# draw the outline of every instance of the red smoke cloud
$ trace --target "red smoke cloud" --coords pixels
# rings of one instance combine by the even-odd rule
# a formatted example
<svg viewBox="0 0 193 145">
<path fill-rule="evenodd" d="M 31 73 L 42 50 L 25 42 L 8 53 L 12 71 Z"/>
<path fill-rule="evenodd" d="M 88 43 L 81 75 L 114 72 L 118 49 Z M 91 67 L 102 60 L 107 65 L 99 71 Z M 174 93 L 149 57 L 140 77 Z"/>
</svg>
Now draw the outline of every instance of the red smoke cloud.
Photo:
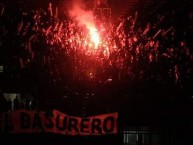
<svg viewBox="0 0 193 145">
<path fill-rule="evenodd" d="M 96 49 L 98 47 L 100 39 L 99 36 L 98 32 L 95 26 L 95 21 L 93 13 L 91 9 L 93 8 L 91 7 L 92 8 L 88 8 L 86 3 L 82 0 L 73 0 L 72 3 L 72 5 L 70 9 L 69 8 L 69 13 L 71 17 L 72 17 L 77 21 L 79 25 L 84 26 L 88 29 L 90 37 L 90 41 L 93 43 L 94 43 Z"/>
</svg>

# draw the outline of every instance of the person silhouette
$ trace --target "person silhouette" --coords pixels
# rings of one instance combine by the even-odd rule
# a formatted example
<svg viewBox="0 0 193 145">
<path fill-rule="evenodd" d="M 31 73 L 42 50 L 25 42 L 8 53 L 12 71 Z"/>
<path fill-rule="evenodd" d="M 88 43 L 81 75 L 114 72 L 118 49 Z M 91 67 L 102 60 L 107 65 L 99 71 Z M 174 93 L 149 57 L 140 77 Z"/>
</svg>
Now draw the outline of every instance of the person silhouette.
<svg viewBox="0 0 193 145">
<path fill-rule="evenodd" d="M 7 102 L 7 107 L 8 111 L 12 111 L 12 102 L 10 98 L 9 98 Z"/>
<path fill-rule="evenodd" d="M 25 109 L 30 110 L 30 100 L 27 98 L 25 101 Z"/>
<path fill-rule="evenodd" d="M 14 110 L 18 110 L 20 106 L 20 103 L 17 95 L 16 97 L 13 101 L 14 106 Z"/>
<path fill-rule="evenodd" d="M 36 99 L 33 99 L 32 103 L 31 101 L 31 108 L 32 110 L 36 110 L 38 106 L 38 103 Z"/>
</svg>

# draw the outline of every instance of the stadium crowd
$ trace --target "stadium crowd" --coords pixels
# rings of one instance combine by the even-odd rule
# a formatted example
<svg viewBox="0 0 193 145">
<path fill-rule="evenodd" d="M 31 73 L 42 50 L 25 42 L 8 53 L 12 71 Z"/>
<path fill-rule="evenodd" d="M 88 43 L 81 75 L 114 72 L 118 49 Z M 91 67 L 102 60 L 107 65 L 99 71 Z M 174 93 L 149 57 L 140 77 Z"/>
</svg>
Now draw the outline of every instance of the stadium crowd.
<svg viewBox="0 0 193 145">
<path fill-rule="evenodd" d="M 48 79 L 52 83 L 56 83 L 62 81 L 70 81 L 74 80 L 84 82 L 89 80 L 99 83 L 113 82 L 120 81 L 130 83 L 142 80 L 149 81 L 156 81 L 164 83 L 170 83 L 174 85 L 182 85 L 191 82 L 193 74 L 193 57 L 192 46 L 189 35 L 192 31 L 192 26 L 193 16 L 192 12 L 188 12 L 187 25 L 178 26 L 176 24 L 179 19 L 179 13 L 175 11 L 165 14 L 156 14 L 154 21 L 140 21 L 140 15 L 137 11 L 134 16 L 127 16 L 119 19 L 115 22 L 106 21 L 105 18 L 101 19 L 95 19 L 95 23 L 100 37 L 100 42 L 96 49 L 90 39 L 87 28 L 79 25 L 78 21 L 66 13 L 61 15 L 58 11 L 58 8 L 53 6 L 50 2 L 47 9 L 41 8 L 28 12 L 19 10 L 13 14 L 6 10 L 5 4 L 1 2 L 1 13 L 0 17 L 1 21 L 0 29 L 1 35 L 0 43 L 3 61 L 9 66 L 19 63 L 21 71 L 22 78 L 33 81 L 34 77 Z M 6 60 L 5 56 L 12 56 L 10 60 Z"/>
</svg>

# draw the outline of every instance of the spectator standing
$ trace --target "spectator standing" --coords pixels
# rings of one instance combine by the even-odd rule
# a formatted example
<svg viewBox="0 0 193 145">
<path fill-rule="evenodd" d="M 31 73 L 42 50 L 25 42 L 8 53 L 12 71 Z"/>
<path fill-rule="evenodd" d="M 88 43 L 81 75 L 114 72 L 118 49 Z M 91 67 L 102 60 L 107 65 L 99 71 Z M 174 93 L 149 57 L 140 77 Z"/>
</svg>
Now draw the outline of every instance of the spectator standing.
<svg viewBox="0 0 193 145">
<path fill-rule="evenodd" d="M 32 103 L 31 101 L 31 108 L 32 110 L 36 110 L 38 106 L 38 103 L 36 99 L 33 99 Z"/>
<path fill-rule="evenodd" d="M 12 107 L 13 103 L 12 105 L 12 100 L 9 98 L 7 102 L 7 107 L 8 111 L 12 111 Z"/>
<path fill-rule="evenodd" d="M 30 110 L 30 100 L 27 98 L 25 101 L 25 108 L 28 110 Z"/>
<path fill-rule="evenodd" d="M 14 105 L 14 110 L 18 110 L 20 107 L 20 103 L 17 95 L 16 97 L 13 101 Z"/>
</svg>

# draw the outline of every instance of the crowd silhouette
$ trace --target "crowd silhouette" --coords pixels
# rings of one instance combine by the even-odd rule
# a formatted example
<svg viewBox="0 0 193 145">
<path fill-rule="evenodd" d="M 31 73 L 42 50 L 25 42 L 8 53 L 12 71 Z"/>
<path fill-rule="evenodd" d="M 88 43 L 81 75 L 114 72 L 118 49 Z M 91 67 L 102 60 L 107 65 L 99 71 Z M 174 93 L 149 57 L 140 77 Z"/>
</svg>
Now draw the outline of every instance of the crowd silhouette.
<svg viewBox="0 0 193 145">
<path fill-rule="evenodd" d="M 36 99 L 33 99 L 25 98 L 25 100 L 22 100 L 17 97 L 19 96 L 16 96 L 12 101 L 11 98 L 8 98 L 6 105 L 5 109 L 6 108 L 5 112 L 6 111 L 9 111 L 10 112 L 19 110 L 24 109 L 29 110 L 33 110 L 33 111 L 38 109 L 38 105 L 39 105 Z"/>
<path fill-rule="evenodd" d="M 95 21 L 101 40 L 100 44 L 97 49 L 92 49 L 93 45 L 89 43 L 88 32 L 84 26 L 79 26 L 77 21 L 66 13 L 59 16 L 57 9 L 50 3 L 48 8 L 40 8 L 30 12 L 18 11 L 13 15 L 6 11 L 6 6 L 1 2 L 1 19 L 3 23 L 0 25 L 1 38 L 0 42 L 3 54 L 8 55 L 12 55 L 12 61 L 5 59 L 6 65 L 13 65 L 16 57 L 20 67 L 22 78 L 33 82 L 36 75 L 36 80 L 42 79 L 46 80 L 50 80 L 50 84 L 54 84 L 61 81 L 72 80 L 83 82 L 92 80 L 96 83 L 105 83 L 109 81 L 116 82 L 125 82 L 129 83 L 141 81 L 154 81 L 182 86 L 192 82 L 193 70 L 193 54 L 189 36 L 192 31 L 192 22 L 193 20 L 191 11 L 185 12 L 187 24 L 180 26 L 175 23 L 180 19 L 179 12 L 174 10 L 170 13 L 164 14 L 157 14 L 154 18 L 153 22 L 147 20 L 142 22 L 140 19 L 141 14 L 137 12 L 132 16 L 126 16 L 113 22 L 97 19 Z"/>
</svg>

